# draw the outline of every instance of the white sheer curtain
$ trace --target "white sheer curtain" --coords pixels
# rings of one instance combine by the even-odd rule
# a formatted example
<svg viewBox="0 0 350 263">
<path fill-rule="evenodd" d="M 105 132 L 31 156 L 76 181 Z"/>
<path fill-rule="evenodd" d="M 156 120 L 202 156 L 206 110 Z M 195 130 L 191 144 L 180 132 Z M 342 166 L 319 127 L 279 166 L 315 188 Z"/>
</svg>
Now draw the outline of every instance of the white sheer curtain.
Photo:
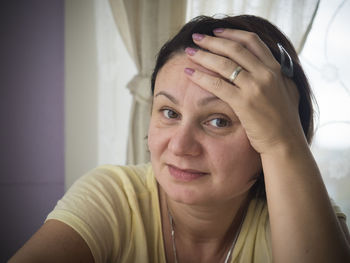
<svg viewBox="0 0 350 263">
<path fill-rule="evenodd" d="M 279 27 L 289 38 L 299 52 L 301 51 L 317 10 L 319 0 L 249 0 L 222 0 L 216 1 L 212 0 L 208 1 L 194 0 L 188 0 L 187 19 L 193 18 L 198 15 L 226 15 L 224 14 L 233 15 L 248 14 L 260 16 L 265 18 Z"/>
<path fill-rule="evenodd" d="M 154 64 L 156 55 L 161 46 L 185 21 L 186 2 L 183 0 L 174 1 L 168 0 L 151 0 L 147 1 L 139 0 L 109 0 L 116 23 L 125 45 L 135 64 L 137 69 L 137 73 L 127 86 L 133 96 L 133 102 L 131 112 L 131 116 L 128 145 L 127 162 L 134 163 L 147 162 L 149 159 L 146 142 L 150 112 L 151 95 L 150 92 L 150 78 Z"/>
<path fill-rule="evenodd" d="M 132 97 L 128 89 L 125 88 L 130 79 L 136 74 L 137 70 L 125 46 L 116 26 L 108 0 L 94 0 L 96 22 L 97 60 L 98 82 L 96 102 L 98 111 L 98 164 L 104 164 L 108 163 L 119 164 L 126 164 L 126 158 L 127 141 L 129 129 L 129 114 L 132 102 Z"/>
</svg>

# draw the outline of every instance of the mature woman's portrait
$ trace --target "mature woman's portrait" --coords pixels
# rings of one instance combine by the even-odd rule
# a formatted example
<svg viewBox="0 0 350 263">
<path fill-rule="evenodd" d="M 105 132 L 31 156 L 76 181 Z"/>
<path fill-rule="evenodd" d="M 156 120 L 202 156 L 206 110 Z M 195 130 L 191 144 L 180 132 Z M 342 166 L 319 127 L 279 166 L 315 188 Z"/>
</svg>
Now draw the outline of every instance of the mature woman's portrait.
<svg viewBox="0 0 350 263">
<path fill-rule="evenodd" d="M 1 262 L 168 263 L 316 263 L 350 263 L 350 123 L 349 18 L 350 2 L 345 0 L 280 0 L 276 1 L 214 0 L 80 0 L 23 1 L 3 1 L 1 9 L 1 106 L 2 110 L 1 163 L 3 174 L 1 178 Z"/>
</svg>

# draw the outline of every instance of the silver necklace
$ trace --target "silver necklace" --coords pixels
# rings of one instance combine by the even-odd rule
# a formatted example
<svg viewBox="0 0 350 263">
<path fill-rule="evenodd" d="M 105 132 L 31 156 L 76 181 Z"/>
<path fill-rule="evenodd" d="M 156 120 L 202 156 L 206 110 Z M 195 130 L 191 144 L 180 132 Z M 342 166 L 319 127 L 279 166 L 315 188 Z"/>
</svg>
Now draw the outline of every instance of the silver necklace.
<svg viewBox="0 0 350 263">
<path fill-rule="evenodd" d="M 175 241 L 175 234 L 174 225 L 174 221 L 169 209 L 167 209 L 168 211 L 168 215 L 170 223 L 171 229 L 171 235 L 172 243 L 174 258 L 175 263 L 178 263 L 176 246 Z M 237 240 L 239 234 L 241 230 L 242 225 L 246 214 L 247 209 L 245 209 L 245 212 L 242 218 L 238 229 L 235 235 L 234 239 L 228 252 L 226 258 L 224 262 L 227 263 L 228 263 L 229 260 L 231 256 L 232 252 Z"/>
</svg>

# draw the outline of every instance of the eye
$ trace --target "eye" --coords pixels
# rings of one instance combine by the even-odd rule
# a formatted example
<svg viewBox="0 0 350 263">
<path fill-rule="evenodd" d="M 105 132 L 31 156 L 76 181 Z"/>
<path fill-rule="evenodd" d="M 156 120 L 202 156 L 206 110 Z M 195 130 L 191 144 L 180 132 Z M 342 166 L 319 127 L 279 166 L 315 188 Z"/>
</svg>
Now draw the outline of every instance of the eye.
<svg viewBox="0 0 350 263">
<path fill-rule="evenodd" d="M 224 118 L 217 118 L 210 120 L 208 123 L 213 126 L 217 128 L 223 128 L 228 127 L 231 123 L 230 121 Z"/>
<path fill-rule="evenodd" d="M 173 119 L 178 118 L 179 115 L 174 111 L 169 109 L 163 109 L 160 111 L 162 111 L 165 118 L 169 119 Z"/>
</svg>

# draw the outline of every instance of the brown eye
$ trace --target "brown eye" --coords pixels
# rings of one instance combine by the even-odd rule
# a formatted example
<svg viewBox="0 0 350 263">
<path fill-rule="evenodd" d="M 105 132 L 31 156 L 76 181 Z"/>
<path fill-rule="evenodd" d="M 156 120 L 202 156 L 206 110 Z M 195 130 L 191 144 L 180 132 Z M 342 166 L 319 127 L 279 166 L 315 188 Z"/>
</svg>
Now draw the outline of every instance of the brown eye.
<svg viewBox="0 0 350 263">
<path fill-rule="evenodd" d="M 175 111 L 168 109 L 163 109 L 162 111 L 165 118 L 172 119 L 174 119 L 178 117 L 178 115 Z"/>
</svg>

